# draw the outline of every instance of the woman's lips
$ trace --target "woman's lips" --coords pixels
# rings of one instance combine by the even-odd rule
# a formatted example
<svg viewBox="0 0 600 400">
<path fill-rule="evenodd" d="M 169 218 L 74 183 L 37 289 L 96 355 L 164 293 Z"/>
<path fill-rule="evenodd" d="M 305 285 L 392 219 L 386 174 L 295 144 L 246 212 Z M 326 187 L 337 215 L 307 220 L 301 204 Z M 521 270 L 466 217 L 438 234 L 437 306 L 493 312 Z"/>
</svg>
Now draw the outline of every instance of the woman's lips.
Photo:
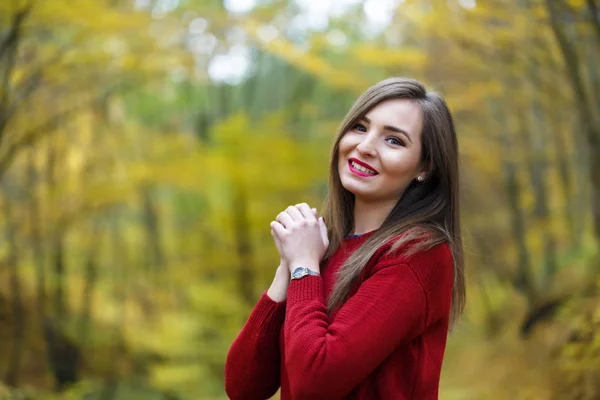
<svg viewBox="0 0 600 400">
<path fill-rule="evenodd" d="M 349 158 L 349 161 L 355 164 L 360 167 L 362 167 L 370 171 L 365 171 L 369 173 L 372 172 L 376 175 L 378 172 L 370 165 L 365 162 L 359 160 L 355 158 Z"/>
<path fill-rule="evenodd" d="M 356 175 L 358 176 L 365 177 L 373 177 L 377 175 L 378 174 L 371 174 L 360 171 L 356 169 L 352 166 L 352 161 L 348 161 L 348 165 L 351 172 Z"/>
</svg>

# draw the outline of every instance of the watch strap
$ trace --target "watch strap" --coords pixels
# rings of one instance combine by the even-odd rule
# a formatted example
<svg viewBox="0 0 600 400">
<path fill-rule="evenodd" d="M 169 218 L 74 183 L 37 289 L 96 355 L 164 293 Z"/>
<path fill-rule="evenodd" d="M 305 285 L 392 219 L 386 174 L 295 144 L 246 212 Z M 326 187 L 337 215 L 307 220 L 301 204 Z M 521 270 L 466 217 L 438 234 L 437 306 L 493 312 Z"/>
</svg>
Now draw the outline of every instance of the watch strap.
<svg viewBox="0 0 600 400">
<path fill-rule="evenodd" d="M 302 278 L 306 276 L 320 276 L 320 273 L 317 272 L 310 269 L 309 268 L 300 266 L 293 269 L 291 273 L 291 280 L 301 279 Z"/>
</svg>

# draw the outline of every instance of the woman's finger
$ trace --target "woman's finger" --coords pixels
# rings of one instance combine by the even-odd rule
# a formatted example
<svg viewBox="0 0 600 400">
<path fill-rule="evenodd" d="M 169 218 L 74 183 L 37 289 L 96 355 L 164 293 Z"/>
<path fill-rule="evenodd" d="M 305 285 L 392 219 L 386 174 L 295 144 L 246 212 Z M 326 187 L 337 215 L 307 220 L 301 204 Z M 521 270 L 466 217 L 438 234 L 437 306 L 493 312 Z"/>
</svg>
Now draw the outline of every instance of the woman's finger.
<svg viewBox="0 0 600 400">
<path fill-rule="evenodd" d="M 282 224 L 276 221 L 272 221 L 274 222 L 271 222 L 271 227 L 277 236 L 279 240 L 286 236 L 286 230 Z"/>
<path fill-rule="evenodd" d="M 326 248 L 329 246 L 329 241 L 328 237 L 327 228 L 324 222 L 324 221 L 323 217 L 320 217 L 319 220 L 319 224 L 321 236 L 324 244 Z"/>
<path fill-rule="evenodd" d="M 273 229 L 272 227 L 270 231 L 277 249 L 280 254 L 281 252 L 281 243 L 279 238 Z"/>
<path fill-rule="evenodd" d="M 293 223 L 294 221 L 290 215 L 289 215 L 285 210 L 277 215 L 276 220 L 278 222 L 285 228 L 286 228 L 290 227 Z"/>
<path fill-rule="evenodd" d="M 290 206 L 284 211 L 295 221 L 300 221 L 304 219 L 305 219 L 301 212 L 294 206 Z"/>
<path fill-rule="evenodd" d="M 308 205 L 309 204 L 304 203 L 300 203 L 295 206 L 296 209 L 298 209 L 304 218 L 304 219 L 316 221 L 316 218 L 314 214 Z"/>
</svg>

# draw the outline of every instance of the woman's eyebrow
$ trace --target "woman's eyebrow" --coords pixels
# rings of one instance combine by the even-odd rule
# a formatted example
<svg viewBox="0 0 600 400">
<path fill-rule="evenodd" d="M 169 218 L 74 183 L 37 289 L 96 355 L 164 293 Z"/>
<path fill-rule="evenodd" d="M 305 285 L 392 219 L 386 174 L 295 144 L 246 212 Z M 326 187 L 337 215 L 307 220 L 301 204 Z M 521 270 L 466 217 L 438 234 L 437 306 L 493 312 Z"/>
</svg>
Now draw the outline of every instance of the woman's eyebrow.
<svg viewBox="0 0 600 400">
<path fill-rule="evenodd" d="M 406 136 L 408 140 L 412 143 L 412 141 L 409 134 L 404 130 L 393 126 L 387 125 L 386 124 L 383 128 L 386 130 L 388 130 L 402 134 Z M 368 123 L 371 123 L 371 121 L 365 116 L 364 115 L 361 119 Z"/>
</svg>

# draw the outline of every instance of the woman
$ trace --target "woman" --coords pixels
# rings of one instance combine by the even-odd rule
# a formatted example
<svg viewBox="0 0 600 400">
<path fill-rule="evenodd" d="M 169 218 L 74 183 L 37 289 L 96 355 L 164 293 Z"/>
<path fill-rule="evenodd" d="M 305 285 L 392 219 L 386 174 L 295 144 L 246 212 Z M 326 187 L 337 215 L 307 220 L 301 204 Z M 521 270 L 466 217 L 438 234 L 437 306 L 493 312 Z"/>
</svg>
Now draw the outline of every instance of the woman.
<svg viewBox="0 0 600 400">
<path fill-rule="evenodd" d="M 437 399 L 441 368 L 448 331 L 459 318 L 466 302 L 459 215 L 458 176 L 458 144 L 451 115 L 444 101 L 415 80 L 393 77 L 374 85 L 359 97 L 343 121 L 332 151 L 329 190 L 322 218 L 305 203 L 289 207 L 271 223 L 272 232 L 281 260 L 271 287 L 262 295 L 229 352 L 225 369 L 226 392 L 231 399 L 268 399 L 281 387 L 281 400 L 312 399 Z"/>
</svg>

